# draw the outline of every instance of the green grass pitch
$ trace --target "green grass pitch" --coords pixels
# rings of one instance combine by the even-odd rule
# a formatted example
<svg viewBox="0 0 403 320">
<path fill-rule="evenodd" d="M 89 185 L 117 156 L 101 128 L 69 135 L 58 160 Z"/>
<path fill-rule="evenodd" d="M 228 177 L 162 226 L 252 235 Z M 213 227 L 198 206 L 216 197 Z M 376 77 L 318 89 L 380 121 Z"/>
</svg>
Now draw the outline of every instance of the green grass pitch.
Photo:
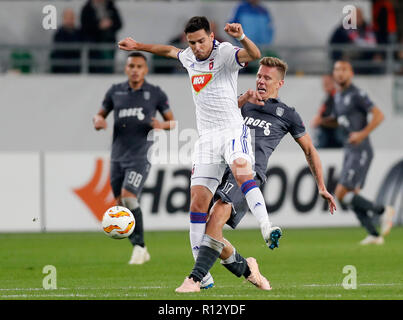
<svg viewBox="0 0 403 320">
<path fill-rule="evenodd" d="M 194 262 L 189 247 L 188 231 L 156 232 L 146 232 L 146 241 L 151 257 L 150 261 L 140 266 L 127 265 L 132 249 L 128 240 L 115 240 L 107 238 L 102 232 L 0 234 L 0 300 L 15 299 L 21 300 L 112 299 L 161 300 L 294 300 L 309 299 L 332 300 L 403 299 L 403 228 L 393 228 L 384 245 L 359 246 L 358 242 L 366 235 L 362 228 L 295 229 L 285 229 L 278 249 L 271 251 L 264 244 L 259 230 L 226 230 L 225 235 L 244 257 L 254 256 L 257 260 L 262 273 L 270 280 L 273 290 L 262 292 L 241 278 L 235 277 L 217 262 L 211 270 L 216 284 L 214 288 L 191 294 L 178 294 L 173 291 L 191 271 Z M 357 288 L 348 290 L 342 287 L 344 276 L 343 267 L 347 265 L 355 266 L 357 273 Z M 57 289 L 45 290 L 42 285 L 45 275 L 42 269 L 48 264 L 56 267 Z"/>
</svg>

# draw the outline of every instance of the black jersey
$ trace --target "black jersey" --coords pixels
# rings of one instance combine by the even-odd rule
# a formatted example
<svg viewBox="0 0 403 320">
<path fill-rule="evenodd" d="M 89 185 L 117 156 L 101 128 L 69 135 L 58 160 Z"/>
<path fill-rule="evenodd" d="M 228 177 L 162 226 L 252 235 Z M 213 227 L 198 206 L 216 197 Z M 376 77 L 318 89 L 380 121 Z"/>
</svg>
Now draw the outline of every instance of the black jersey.
<svg viewBox="0 0 403 320">
<path fill-rule="evenodd" d="M 247 103 L 242 107 L 241 111 L 244 118 L 244 122 L 250 129 L 253 140 L 255 159 L 255 170 L 259 179 L 264 183 L 266 176 L 267 164 L 270 156 L 284 136 L 289 133 L 296 139 L 305 135 L 306 130 L 300 115 L 296 112 L 294 108 L 290 107 L 283 103 L 278 99 L 268 99 L 263 106 Z"/>
<path fill-rule="evenodd" d="M 368 114 L 374 105 L 366 93 L 355 86 L 352 83 L 349 87 L 342 91 L 336 93 L 335 98 L 334 116 L 337 120 L 338 124 L 344 129 L 347 138 L 349 133 L 360 131 L 367 126 L 368 122 L 367 118 Z M 368 136 L 366 139 L 361 142 L 358 146 L 349 144 L 347 140 L 345 142 L 345 147 L 355 149 L 370 148 L 370 141 Z"/>
<path fill-rule="evenodd" d="M 108 113 L 113 110 L 114 112 L 114 118 L 113 139 L 111 155 L 111 161 L 118 161 L 126 163 L 146 159 L 148 150 L 153 142 L 147 139 L 147 135 L 151 129 L 151 118 L 156 116 L 157 111 L 162 114 L 166 112 L 170 109 L 166 94 L 157 86 L 144 82 L 141 88 L 137 90 L 133 90 L 127 81 L 112 86 L 107 92 L 102 105 L 104 110 Z"/>
</svg>

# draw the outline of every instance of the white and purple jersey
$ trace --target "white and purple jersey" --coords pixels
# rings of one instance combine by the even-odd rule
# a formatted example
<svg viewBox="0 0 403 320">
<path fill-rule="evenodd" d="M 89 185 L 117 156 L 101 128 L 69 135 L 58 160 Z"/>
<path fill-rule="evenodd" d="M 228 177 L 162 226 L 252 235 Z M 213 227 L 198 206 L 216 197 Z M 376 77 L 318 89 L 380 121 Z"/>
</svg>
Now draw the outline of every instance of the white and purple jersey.
<svg viewBox="0 0 403 320">
<path fill-rule="evenodd" d="M 191 83 L 194 103 L 196 107 L 196 118 L 197 128 L 200 136 L 214 131 L 237 127 L 242 127 L 243 119 L 240 111 L 238 107 L 237 96 L 237 85 L 238 71 L 245 66 L 238 61 L 237 54 L 240 49 L 227 42 L 219 42 L 214 39 L 212 51 L 208 58 L 199 61 L 194 55 L 190 47 L 178 53 L 178 59 L 187 70 Z"/>
</svg>

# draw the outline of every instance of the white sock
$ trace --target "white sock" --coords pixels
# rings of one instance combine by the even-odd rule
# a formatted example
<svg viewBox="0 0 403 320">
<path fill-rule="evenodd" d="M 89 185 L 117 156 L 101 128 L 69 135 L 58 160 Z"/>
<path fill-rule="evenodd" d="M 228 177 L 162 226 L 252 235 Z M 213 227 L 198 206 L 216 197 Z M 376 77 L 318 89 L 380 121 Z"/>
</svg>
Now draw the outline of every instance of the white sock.
<svg viewBox="0 0 403 320">
<path fill-rule="evenodd" d="M 202 240 L 204 233 L 205 233 L 206 225 L 205 223 L 190 223 L 190 232 L 189 232 L 191 248 L 194 259 L 195 261 L 197 258 L 198 254 Z"/>
<path fill-rule="evenodd" d="M 245 197 L 247 201 L 250 210 L 255 217 L 258 221 L 260 226 L 269 223 L 271 227 L 271 224 L 268 215 L 263 195 L 260 189 L 256 187 L 252 189 L 251 189 L 246 193 Z"/>
</svg>

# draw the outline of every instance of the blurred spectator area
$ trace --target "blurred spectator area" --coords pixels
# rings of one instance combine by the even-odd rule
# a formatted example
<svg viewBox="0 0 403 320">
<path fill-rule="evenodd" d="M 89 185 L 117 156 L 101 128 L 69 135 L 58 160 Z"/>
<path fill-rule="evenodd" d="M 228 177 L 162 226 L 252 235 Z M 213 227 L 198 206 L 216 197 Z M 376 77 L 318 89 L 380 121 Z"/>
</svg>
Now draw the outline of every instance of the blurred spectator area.
<svg viewBox="0 0 403 320">
<path fill-rule="evenodd" d="M 366 21 L 372 22 L 374 1 L 369 0 L 351 1 L 324 0 L 310 1 L 269 1 L 261 0 L 259 4 L 269 10 L 275 30 L 275 36 L 269 45 L 261 45 L 262 52 L 272 52 L 289 63 L 289 74 L 326 74 L 330 69 L 332 61 L 330 55 L 333 50 L 341 50 L 350 52 L 371 50 L 373 52 L 379 52 L 383 59 L 372 61 L 355 61 L 356 66 L 373 64 L 385 73 L 403 73 L 403 1 L 389 0 L 394 5 L 396 20 L 396 31 L 393 42 L 378 44 L 373 48 L 363 48 L 340 43 L 330 48 L 329 41 L 335 29 L 342 23 L 344 6 L 352 4 L 361 8 Z M 115 44 L 53 43 L 56 30 L 43 30 L 42 23 L 44 16 L 41 9 L 50 3 L 57 9 L 57 25 L 61 26 L 63 10 L 71 7 L 77 16 L 77 27 L 80 27 L 80 11 L 87 1 L 83 0 L 57 0 L 49 2 L 37 0 L 0 0 L 0 73 L 14 71 L 25 73 L 48 73 L 52 71 L 51 53 L 55 50 L 80 50 L 78 72 L 87 73 L 89 68 L 88 53 L 90 49 L 116 49 Z M 114 2 L 124 24 L 116 33 L 116 39 L 121 39 L 129 35 L 140 42 L 168 44 L 180 36 L 184 25 L 191 16 L 204 15 L 214 22 L 222 40 L 233 42 L 223 30 L 225 23 L 231 20 L 239 1 L 190 0 L 186 1 L 148 1 L 118 0 Z M 150 59 L 150 72 L 180 72 L 178 61 L 163 59 Z M 122 72 L 127 53 L 117 50 L 114 59 L 102 63 L 110 64 L 116 74 Z M 377 25 L 378 27 L 384 25 L 383 14 Z M 250 63 L 249 68 L 255 68 L 258 62 Z M 76 65 L 70 58 L 66 63 Z M 59 58 L 58 63 L 64 63 Z"/>
</svg>

